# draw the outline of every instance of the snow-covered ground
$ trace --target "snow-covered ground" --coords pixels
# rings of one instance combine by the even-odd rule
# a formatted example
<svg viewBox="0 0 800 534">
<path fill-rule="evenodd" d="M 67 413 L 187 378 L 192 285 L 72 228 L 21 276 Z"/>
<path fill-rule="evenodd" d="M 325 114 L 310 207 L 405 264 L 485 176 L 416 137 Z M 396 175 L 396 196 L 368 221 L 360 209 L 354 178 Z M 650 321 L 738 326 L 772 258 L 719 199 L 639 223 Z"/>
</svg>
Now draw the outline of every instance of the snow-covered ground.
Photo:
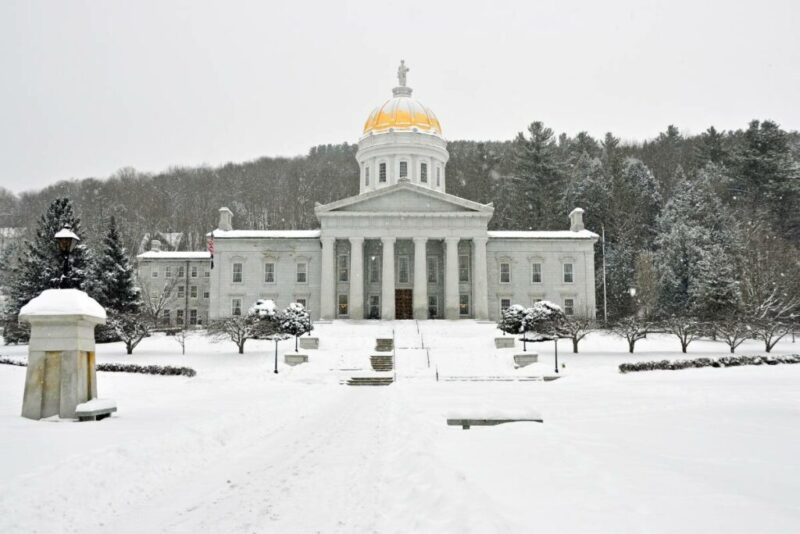
<svg viewBox="0 0 800 534">
<path fill-rule="evenodd" d="M 540 363 L 515 371 L 511 356 L 522 348 L 494 350 L 495 326 L 473 322 L 318 323 L 321 350 L 308 352 L 311 363 L 273 373 L 273 343 L 248 341 L 245 355 L 237 355 L 234 343 L 210 343 L 202 336 L 191 337 L 184 357 L 177 342 L 161 335 L 146 340 L 128 357 L 120 344 L 98 345 L 98 361 L 188 365 L 199 371 L 195 378 L 98 373 L 100 396 L 115 399 L 120 410 L 111 418 L 97 423 L 35 422 L 20 417 L 25 368 L 0 365 L 0 532 L 214 533 L 511 532 L 753 532 L 800 532 L 800 459 L 800 366 L 788 365 L 618 374 L 616 366 L 623 361 L 680 357 L 678 341 L 657 334 L 637 344 L 637 355 L 627 355 L 625 341 L 605 334 L 592 334 L 581 344 L 582 354 L 572 355 L 569 341 L 560 342 L 561 379 L 554 381 L 447 381 L 453 377 L 539 377 L 553 374 L 553 343 L 528 346 L 540 354 Z M 397 339 L 397 382 L 390 387 L 347 387 L 339 382 L 365 370 L 376 337 L 392 337 Z M 446 425 L 446 413 L 536 411 L 545 423 L 517 423 L 466 430 Z M 728 354 L 722 342 L 693 342 L 688 356 Z M 749 340 L 736 353 L 761 354 L 762 345 Z M 25 357 L 26 347 L 0 347 L 0 355 Z M 800 344 L 783 340 L 775 353 L 800 352 Z M 293 349 L 293 341 L 283 341 L 279 353 Z"/>
</svg>

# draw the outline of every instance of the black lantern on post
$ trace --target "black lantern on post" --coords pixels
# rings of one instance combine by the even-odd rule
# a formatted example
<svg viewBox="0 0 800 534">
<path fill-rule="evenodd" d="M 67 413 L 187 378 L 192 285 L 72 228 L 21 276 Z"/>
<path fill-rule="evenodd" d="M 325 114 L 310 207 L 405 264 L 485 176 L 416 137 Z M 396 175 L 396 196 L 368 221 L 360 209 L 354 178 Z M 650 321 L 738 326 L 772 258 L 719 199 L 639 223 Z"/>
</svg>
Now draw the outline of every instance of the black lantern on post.
<svg viewBox="0 0 800 534">
<path fill-rule="evenodd" d="M 54 238 L 57 242 L 58 248 L 63 257 L 63 267 L 62 274 L 59 286 L 62 289 L 68 288 L 69 260 L 70 253 L 75 249 L 80 238 L 72 231 L 70 225 L 65 225 L 60 231 L 55 234 Z"/>
</svg>

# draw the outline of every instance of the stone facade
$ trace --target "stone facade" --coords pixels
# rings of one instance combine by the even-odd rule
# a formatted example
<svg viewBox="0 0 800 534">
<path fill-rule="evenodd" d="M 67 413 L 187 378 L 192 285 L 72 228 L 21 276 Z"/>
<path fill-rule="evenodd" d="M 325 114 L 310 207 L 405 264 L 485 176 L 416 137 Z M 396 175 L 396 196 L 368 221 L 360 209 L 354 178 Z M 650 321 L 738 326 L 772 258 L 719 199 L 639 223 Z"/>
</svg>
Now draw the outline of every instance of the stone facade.
<svg viewBox="0 0 800 534">
<path fill-rule="evenodd" d="M 257 299 L 270 298 L 281 308 L 298 300 L 309 309 L 314 319 L 459 319 L 498 320 L 504 307 L 514 304 L 530 305 L 537 300 L 550 300 L 565 308 L 567 314 L 595 316 L 594 246 L 598 236 L 583 227 L 583 210 L 577 208 L 569 216 L 569 230 L 525 232 L 487 230 L 495 208 L 490 204 L 481 204 L 445 193 L 445 166 L 449 157 L 438 120 L 431 110 L 411 97 L 412 91 L 401 79 L 391 98 L 373 111 L 367 120 L 356 157 L 359 164 L 359 195 L 315 207 L 319 230 L 272 231 L 234 230 L 232 211 L 221 207 L 219 227 L 208 235 L 215 245 L 215 268 L 210 277 L 210 319 L 246 312 Z"/>
</svg>

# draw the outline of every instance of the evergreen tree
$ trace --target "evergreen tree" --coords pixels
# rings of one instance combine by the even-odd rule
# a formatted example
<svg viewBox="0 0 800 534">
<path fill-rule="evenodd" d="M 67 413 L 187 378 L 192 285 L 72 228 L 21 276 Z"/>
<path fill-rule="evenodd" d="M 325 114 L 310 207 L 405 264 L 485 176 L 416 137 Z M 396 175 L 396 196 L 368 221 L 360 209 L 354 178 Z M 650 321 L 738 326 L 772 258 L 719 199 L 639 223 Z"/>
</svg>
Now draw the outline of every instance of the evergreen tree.
<svg viewBox="0 0 800 534">
<path fill-rule="evenodd" d="M 113 215 L 109 221 L 107 232 L 103 241 L 103 247 L 93 264 L 92 291 L 94 297 L 105 309 L 123 313 L 138 312 L 140 303 L 139 293 L 134 284 L 134 273 L 116 225 L 116 220 Z"/>
<path fill-rule="evenodd" d="M 520 199 L 516 202 L 521 203 L 517 216 L 525 229 L 549 229 L 563 226 L 563 214 L 558 213 L 564 193 L 564 175 L 562 163 L 558 157 L 558 148 L 553 138 L 553 131 L 537 120 L 528 127 L 529 138 L 520 132 L 514 142 L 513 160 L 514 164 L 514 174 L 519 183 Z"/>
<path fill-rule="evenodd" d="M 86 284 L 89 253 L 84 243 L 79 242 L 69 256 L 69 274 L 62 282 L 63 257 L 56 244 L 54 235 L 68 224 L 76 235 L 81 236 L 80 219 L 75 216 L 70 200 L 66 198 L 57 198 L 49 206 L 46 213 L 41 215 L 33 242 L 25 242 L 22 255 L 13 271 L 7 304 L 4 337 L 6 343 L 26 342 L 29 333 L 26 326 L 18 324 L 19 310 L 32 299 L 46 289 L 58 288 L 62 286 L 84 290 Z"/>
</svg>

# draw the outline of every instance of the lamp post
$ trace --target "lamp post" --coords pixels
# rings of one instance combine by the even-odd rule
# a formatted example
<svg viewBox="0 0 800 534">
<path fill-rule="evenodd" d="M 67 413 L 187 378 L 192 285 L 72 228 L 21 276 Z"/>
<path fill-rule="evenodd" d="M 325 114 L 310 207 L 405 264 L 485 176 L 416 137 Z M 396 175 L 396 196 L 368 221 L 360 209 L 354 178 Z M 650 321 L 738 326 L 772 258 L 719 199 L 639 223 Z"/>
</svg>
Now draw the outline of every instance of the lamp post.
<svg viewBox="0 0 800 534">
<path fill-rule="evenodd" d="M 63 265 L 62 274 L 59 285 L 59 289 L 66 289 L 69 285 L 68 281 L 69 267 L 69 255 L 74 249 L 80 239 L 71 229 L 71 225 L 65 225 L 61 230 L 54 235 L 59 250 L 63 256 Z"/>
<path fill-rule="evenodd" d="M 275 342 L 274 359 L 274 374 L 278 374 L 278 342 L 282 341 L 291 337 L 290 335 L 282 333 L 276 333 L 267 337 Z"/>
<path fill-rule="evenodd" d="M 554 345 L 555 367 L 555 373 L 559 373 L 558 364 L 558 330 L 557 323 L 554 322 Z"/>
<path fill-rule="evenodd" d="M 628 292 L 633 302 L 634 306 L 634 316 L 638 318 L 638 312 L 639 312 L 635 297 L 636 297 L 637 291 L 635 287 L 630 287 L 632 288 L 629 288 Z"/>
</svg>

